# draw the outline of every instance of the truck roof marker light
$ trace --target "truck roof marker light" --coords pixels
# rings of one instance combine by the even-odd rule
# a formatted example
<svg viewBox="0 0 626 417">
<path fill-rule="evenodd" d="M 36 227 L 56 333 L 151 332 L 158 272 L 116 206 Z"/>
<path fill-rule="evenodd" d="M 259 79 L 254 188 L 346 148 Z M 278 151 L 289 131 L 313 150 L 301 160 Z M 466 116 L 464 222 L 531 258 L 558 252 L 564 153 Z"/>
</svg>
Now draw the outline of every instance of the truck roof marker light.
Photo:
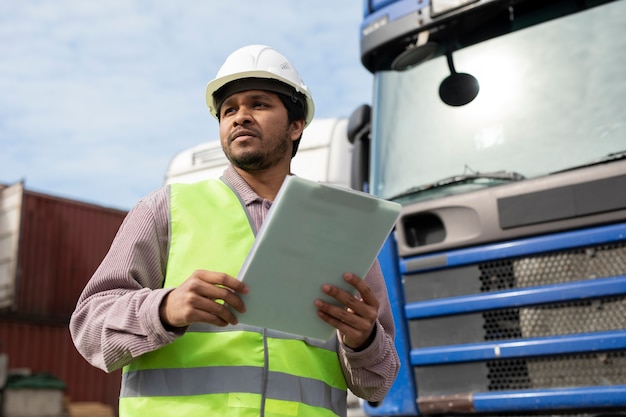
<svg viewBox="0 0 626 417">
<path fill-rule="evenodd" d="M 478 81 L 474 76 L 466 73 L 458 73 L 455 69 L 452 57 L 452 53 L 449 49 L 446 53 L 446 57 L 451 74 L 442 81 L 439 90 L 439 95 L 443 102 L 451 106 L 462 106 L 467 104 L 474 100 L 478 94 L 480 89 Z"/>
<path fill-rule="evenodd" d="M 479 0 L 431 0 L 431 12 L 433 16 L 436 16 L 447 13 L 451 11 L 462 7 L 468 4 L 473 3 Z"/>
<path fill-rule="evenodd" d="M 431 58 L 436 53 L 439 48 L 438 42 L 428 42 L 429 35 L 429 31 L 423 31 L 418 34 L 417 41 L 409 46 L 392 61 L 391 68 L 396 71 L 403 71 L 411 68 Z"/>
</svg>

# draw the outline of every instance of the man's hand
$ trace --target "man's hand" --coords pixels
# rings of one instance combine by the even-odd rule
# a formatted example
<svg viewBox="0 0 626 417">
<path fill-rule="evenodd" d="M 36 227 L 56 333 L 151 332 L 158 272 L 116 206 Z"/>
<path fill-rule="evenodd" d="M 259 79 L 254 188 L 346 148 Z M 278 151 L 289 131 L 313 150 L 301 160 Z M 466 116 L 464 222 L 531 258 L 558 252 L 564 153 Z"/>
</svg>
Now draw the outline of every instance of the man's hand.
<svg viewBox="0 0 626 417">
<path fill-rule="evenodd" d="M 238 320 L 230 308 L 241 313 L 245 312 L 245 306 L 239 295 L 248 293 L 248 287 L 242 282 L 224 273 L 213 272 L 205 270 L 197 270 L 185 281 L 166 296 L 160 307 L 160 317 L 164 325 L 174 327 L 184 327 L 195 322 L 202 322 L 224 327 L 229 324 L 237 324 Z"/>
<path fill-rule="evenodd" d="M 369 345 L 371 336 L 378 316 L 379 301 L 367 283 L 356 275 L 347 272 L 344 276 L 345 281 L 354 287 L 362 297 L 356 297 L 348 292 L 327 283 L 322 286 L 322 291 L 337 300 L 341 306 L 345 306 L 345 308 L 333 305 L 320 299 L 314 300 L 320 318 L 340 331 L 345 345 L 356 350 L 364 349 Z"/>
</svg>

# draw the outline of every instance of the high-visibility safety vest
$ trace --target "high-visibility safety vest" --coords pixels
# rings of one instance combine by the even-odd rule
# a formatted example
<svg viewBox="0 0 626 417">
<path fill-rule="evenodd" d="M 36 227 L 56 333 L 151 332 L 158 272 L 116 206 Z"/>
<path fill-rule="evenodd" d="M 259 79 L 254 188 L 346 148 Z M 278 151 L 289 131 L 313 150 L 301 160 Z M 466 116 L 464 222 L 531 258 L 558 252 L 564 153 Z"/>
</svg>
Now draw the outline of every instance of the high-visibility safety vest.
<svg viewBox="0 0 626 417">
<path fill-rule="evenodd" d="M 206 324 L 192 324 L 185 334 L 172 343 L 137 358 L 123 369 L 119 417 L 248 416 L 282 417 L 287 416 L 345 416 L 347 388 L 336 351 L 338 341 L 336 336 L 324 343 L 294 335 L 246 325 L 219 327 Z M 219 179 L 190 184 L 172 184 L 170 191 L 170 247 L 164 287 L 176 287 L 198 269 L 226 272 L 232 276 L 237 275 L 254 241 L 254 231 L 245 209 L 237 194 Z"/>
</svg>

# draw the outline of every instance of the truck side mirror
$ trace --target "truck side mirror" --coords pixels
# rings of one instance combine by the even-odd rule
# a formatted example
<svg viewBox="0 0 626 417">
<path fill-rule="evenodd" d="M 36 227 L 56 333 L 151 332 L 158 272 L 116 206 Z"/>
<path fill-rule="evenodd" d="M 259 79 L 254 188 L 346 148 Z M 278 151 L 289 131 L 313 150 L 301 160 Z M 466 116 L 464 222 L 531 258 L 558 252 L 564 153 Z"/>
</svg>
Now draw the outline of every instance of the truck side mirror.
<svg viewBox="0 0 626 417">
<path fill-rule="evenodd" d="M 369 166 L 370 146 L 371 124 L 371 106 L 367 104 L 363 104 L 353 111 L 348 120 L 347 134 L 347 138 L 353 145 L 351 177 L 351 188 L 361 191 L 369 191 Z"/>
<path fill-rule="evenodd" d="M 347 129 L 347 136 L 350 143 L 354 144 L 357 139 L 360 139 L 366 133 L 369 137 L 371 122 L 371 106 L 367 104 L 363 104 L 355 109 L 349 117 Z"/>
</svg>

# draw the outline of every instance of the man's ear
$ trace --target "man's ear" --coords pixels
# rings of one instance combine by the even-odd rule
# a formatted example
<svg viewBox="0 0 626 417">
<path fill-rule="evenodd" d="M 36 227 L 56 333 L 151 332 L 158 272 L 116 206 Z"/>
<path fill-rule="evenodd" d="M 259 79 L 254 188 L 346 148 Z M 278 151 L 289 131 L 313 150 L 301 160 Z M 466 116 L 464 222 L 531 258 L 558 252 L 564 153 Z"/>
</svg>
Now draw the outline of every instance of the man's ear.
<svg viewBox="0 0 626 417">
<path fill-rule="evenodd" d="M 300 138 L 304 129 L 305 124 L 305 120 L 296 120 L 291 123 L 291 140 L 294 141 Z"/>
</svg>

